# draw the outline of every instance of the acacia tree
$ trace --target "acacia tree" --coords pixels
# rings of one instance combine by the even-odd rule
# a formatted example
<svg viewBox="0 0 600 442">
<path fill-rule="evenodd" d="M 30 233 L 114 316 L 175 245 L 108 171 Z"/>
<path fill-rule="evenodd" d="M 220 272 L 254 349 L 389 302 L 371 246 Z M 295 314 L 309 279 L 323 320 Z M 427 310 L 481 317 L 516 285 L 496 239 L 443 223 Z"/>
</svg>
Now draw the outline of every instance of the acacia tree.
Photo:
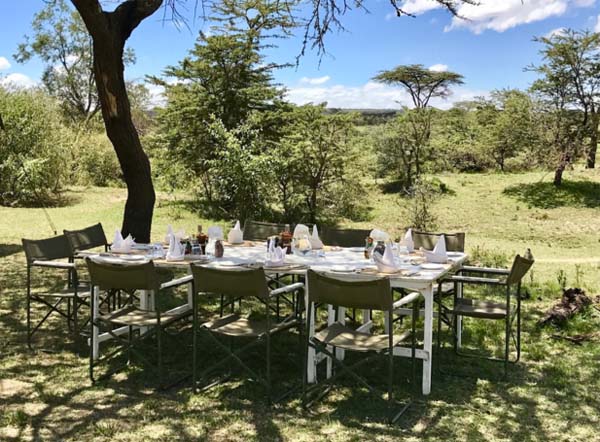
<svg viewBox="0 0 600 442">
<path fill-rule="evenodd" d="M 124 77 L 124 48 L 126 41 L 141 22 L 156 12 L 162 6 L 170 10 L 172 17 L 181 18 L 176 5 L 186 0 L 125 0 L 116 2 L 117 6 L 111 11 L 104 11 L 100 0 L 70 0 L 81 16 L 92 39 L 94 59 L 93 67 L 100 104 L 107 134 L 113 145 L 117 154 L 128 190 L 128 197 L 125 207 L 122 231 L 126 234 L 131 234 L 140 242 L 149 242 L 155 197 L 151 176 L 150 164 L 147 156 L 143 149 L 132 118 Z M 298 22 L 305 28 L 303 49 L 309 46 L 316 47 L 323 52 L 325 37 L 331 29 L 342 28 L 341 16 L 353 8 L 364 8 L 364 0 L 299 0 L 308 4 L 309 16 Z M 459 5 L 465 3 L 476 4 L 476 0 L 434 0 L 455 15 Z M 294 7 L 298 2 L 281 0 L 279 4 L 285 7 L 281 9 L 291 15 L 295 14 Z M 390 1 L 398 16 L 405 15 L 395 0 Z"/>
<path fill-rule="evenodd" d="M 584 131 L 584 127 L 581 123 L 578 113 L 572 109 L 571 104 L 576 93 L 572 84 L 568 70 L 565 66 L 557 68 L 547 66 L 538 68 L 538 73 L 543 75 L 533 83 L 530 89 L 538 97 L 540 106 L 540 124 L 542 128 L 541 133 L 546 137 L 545 141 L 550 150 L 547 160 L 555 166 L 554 186 L 561 186 L 564 171 L 576 158 L 580 150 Z"/>
<path fill-rule="evenodd" d="M 568 105 L 576 107 L 582 112 L 581 126 L 588 141 L 586 156 L 586 168 L 595 168 L 597 146 L 599 139 L 600 111 L 600 33 L 594 33 L 587 31 L 575 31 L 570 29 L 550 36 L 535 39 L 544 45 L 540 52 L 544 59 L 545 63 L 539 66 L 532 66 L 528 68 L 544 76 L 546 71 L 563 72 L 565 81 L 570 85 L 572 93 L 567 97 L 569 101 Z"/>
<path fill-rule="evenodd" d="M 396 151 L 401 155 L 405 168 L 405 187 L 410 188 L 414 180 L 420 176 L 422 171 L 422 165 L 425 159 L 425 152 L 429 143 L 431 132 L 432 109 L 428 106 L 431 98 L 445 98 L 450 95 L 452 86 L 463 84 L 463 76 L 457 73 L 446 71 L 433 71 L 419 64 L 414 65 L 400 65 L 393 69 L 380 72 L 373 80 L 383 83 L 401 87 L 408 92 L 411 98 L 414 108 L 405 110 L 404 115 L 400 115 L 397 120 L 400 126 L 408 125 L 409 130 L 400 130 L 396 132 L 399 139 L 395 143 L 392 139 L 392 144 L 397 146 Z"/>
</svg>

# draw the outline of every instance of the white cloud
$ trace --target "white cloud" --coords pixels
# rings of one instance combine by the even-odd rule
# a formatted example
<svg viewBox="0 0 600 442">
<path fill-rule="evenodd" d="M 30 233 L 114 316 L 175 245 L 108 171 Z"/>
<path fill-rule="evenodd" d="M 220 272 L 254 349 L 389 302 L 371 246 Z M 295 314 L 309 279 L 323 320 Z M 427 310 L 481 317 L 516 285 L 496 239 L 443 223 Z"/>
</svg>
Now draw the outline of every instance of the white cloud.
<svg viewBox="0 0 600 442">
<path fill-rule="evenodd" d="M 401 8 L 405 13 L 417 15 L 427 12 L 434 9 L 441 8 L 441 4 L 433 0 L 405 0 L 401 7 Z"/>
<path fill-rule="evenodd" d="M 562 27 L 560 27 L 555 29 L 554 29 L 545 34 L 546 39 L 547 38 L 550 38 L 556 36 L 560 36 L 565 34 L 566 28 Z"/>
<path fill-rule="evenodd" d="M 11 66 L 11 65 L 7 59 L 8 58 L 2 57 L 0 57 L 0 71 L 9 69 Z"/>
<path fill-rule="evenodd" d="M 598 15 L 596 24 L 594 28 L 594 32 L 599 33 L 600 33 L 600 15 Z"/>
<path fill-rule="evenodd" d="M 448 70 L 448 65 L 444 64 L 438 64 L 440 63 L 432 65 L 428 68 L 430 71 L 437 72 L 444 72 Z"/>
<path fill-rule="evenodd" d="M 0 78 L 0 86 L 6 87 L 10 87 L 19 89 L 26 88 L 31 88 L 37 85 L 36 81 L 25 75 L 20 73 L 13 73 L 6 76 Z"/>
<path fill-rule="evenodd" d="M 305 86 L 297 87 L 289 87 L 287 93 L 287 99 L 296 104 L 300 105 L 310 103 L 317 104 L 327 102 L 327 106 L 333 108 L 345 108 L 398 109 L 404 106 L 412 106 L 412 102 L 408 93 L 401 88 L 370 81 L 362 85 L 356 86 L 337 85 L 312 87 Z M 431 101 L 431 105 L 437 107 L 445 109 L 450 108 L 455 102 L 470 100 L 478 96 L 488 95 L 486 91 L 476 91 L 461 87 L 455 89 L 454 93 L 446 100 L 436 98 Z"/>
<path fill-rule="evenodd" d="M 166 104 L 166 98 L 164 94 L 165 88 L 161 85 L 154 84 L 150 83 L 145 83 L 145 85 L 148 90 L 150 96 L 149 101 L 151 107 L 164 107 Z"/>
<path fill-rule="evenodd" d="M 301 83 L 313 85 L 320 85 L 325 83 L 330 80 L 330 76 L 326 75 L 325 76 L 313 78 L 305 77 L 301 78 L 300 81 Z"/>
<path fill-rule="evenodd" d="M 450 25 L 446 26 L 446 31 L 462 28 L 466 28 L 477 34 L 489 29 L 501 32 L 520 25 L 544 20 L 550 17 L 562 16 L 568 9 L 590 7 L 595 4 L 595 0 L 480 0 L 478 5 L 463 3 L 457 7 L 458 16 L 466 18 L 453 17 Z M 407 12 L 417 15 L 442 7 L 439 3 L 433 0 L 405 0 L 401 7 Z"/>
</svg>

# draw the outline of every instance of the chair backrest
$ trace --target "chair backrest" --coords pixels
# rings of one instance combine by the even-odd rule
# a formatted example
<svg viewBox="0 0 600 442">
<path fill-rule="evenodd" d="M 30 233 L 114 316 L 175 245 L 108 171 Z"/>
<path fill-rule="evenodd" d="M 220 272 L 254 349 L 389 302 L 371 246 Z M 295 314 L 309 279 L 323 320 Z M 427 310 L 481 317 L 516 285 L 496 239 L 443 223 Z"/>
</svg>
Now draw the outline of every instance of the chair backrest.
<svg viewBox="0 0 600 442">
<path fill-rule="evenodd" d="M 310 270 L 307 273 L 307 278 L 309 298 L 309 302 L 322 303 L 349 308 L 378 310 L 383 311 L 390 311 L 392 308 L 392 293 L 389 279 L 385 278 L 372 278 L 348 281 L 339 279 L 335 277 Z"/>
<path fill-rule="evenodd" d="M 243 235 L 245 240 L 256 241 L 261 241 L 265 240 L 270 236 L 277 235 L 282 232 L 285 228 L 285 224 L 281 224 L 262 222 L 254 221 L 250 220 L 246 220 L 244 224 Z M 290 228 L 292 227 L 290 224 Z"/>
<path fill-rule="evenodd" d="M 92 286 L 97 286 L 102 290 L 123 290 L 127 291 L 138 290 L 150 290 L 158 292 L 160 285 L 158 276 L 152 261 L 147 261 L 140 263 L 119 263 L 106 261 L 101 258 L 95 258 L 87 257 L 86 261 L 90 276 Z"/>
<path fill-rule="evenodd" d="M 196 292 L 210 293 L 224 295 L 230 297 L 255 297 L 263 299 L 269 296 L 269 292 L 265 275 L 264 270 L 260 268 L 253 269 L 234 267 L 228 269 L 210 268 L 192 264 L 191 270 L 194 280 L 194 285 Z"/>
<path fill-rule="evenodd" d="M 324 227 L 319 232 L 322 242 L 326 245 L 344 247 L 355 247 L 364 246 L 366 238 L 370 235 L 370 230 L 362 229 L 336 229 Z"/>
<path fill-rule="evenodd" d="M 507 284 L 514 284 L 519 283 L 529 270 L 535 262 L 534 259 L 528 259 L 523 257 L 519 255 L 516 255 L 514 260 L 509 274 L 507 280 Z"/>
<path fill-rule="evenodd" d="M 78 230 L 63 230 L 69 242 L 73 252 L 81 251 L 108 245 L 105 233 L 101 223 Z"/>
<path fill-rule="evenodd" d="M 454 252 L 464 252 L 465 248 L 465 232 L 449 233 L 436 233 L 416 231 L 412 230 L 412 235 L 415 249 L 419 249 L 421 247 L 428 250 L 433 250 L 440 235 L 444 235 L 445 237 L 446 247 L 447 251 Z"/>
<path fill-rule="evenodd" d="M 72 254 L 70 245 L 65 235 L 59 235 L 54 237 L 38 240 L 34 240 L 22 239 L 23 246 L 28 264 L 30 264 L 34 261 L 38 260 L 43 261 L 67 258 L 71 257 Z"/>
</svg>

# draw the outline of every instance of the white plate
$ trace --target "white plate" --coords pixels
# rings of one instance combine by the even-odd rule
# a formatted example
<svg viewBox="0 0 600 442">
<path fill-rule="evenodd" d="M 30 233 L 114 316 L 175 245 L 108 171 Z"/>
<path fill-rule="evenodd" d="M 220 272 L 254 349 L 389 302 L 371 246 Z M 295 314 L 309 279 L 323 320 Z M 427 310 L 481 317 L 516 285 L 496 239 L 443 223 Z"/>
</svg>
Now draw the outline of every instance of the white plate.
<svg viewBox="0 0 600 442">
<path fill-rule="evenodd" d="M 437 270 L 442 269 L 445 267 L 441 264 L 431 263 L 423 263 L 422 265 L 421 263 L 421 268 L 425 270 Z"/>
<path fill-rule="evenodd" d="M 330 270 L 333 272 L 342 272 L 344 273 L 353 272 L 357 269 L 356 268 L 352 266 L 340 265 L 335 265 L 330 268 Z"/>
<path fill-rule="evenodd" d="M 345 249 L 352 252 L 362 252 L 364 251 L 364 247 L 349 247 Z"/>
</svg>

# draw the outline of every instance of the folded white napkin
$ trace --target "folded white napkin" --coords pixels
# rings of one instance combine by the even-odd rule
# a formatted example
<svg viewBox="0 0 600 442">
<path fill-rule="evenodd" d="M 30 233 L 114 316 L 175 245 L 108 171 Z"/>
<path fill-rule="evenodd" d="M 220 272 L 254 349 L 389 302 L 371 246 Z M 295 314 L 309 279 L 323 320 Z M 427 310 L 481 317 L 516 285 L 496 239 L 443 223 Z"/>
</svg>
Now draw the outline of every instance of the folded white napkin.
<svg viewBox="0 0 600 442">
<path fill-rule="evenodd" d="M 410 227 L 406 232 L 403 238 L 400 242 L 400 245 L 406 247 L 409 253 L 412 253 L 414 250 L 414 242 L 412 236 L 412 230 Z"/>
<path fill-rule="evenodd" d="M 111 251 L 123 253 L 129 253 L 132 249 L 135 242 L 131 236 L 132 235 L 128 235 L 124 240 L 120 231 L 121 230 L 116 230 L 112 245 L 111 246 Z"/>
<path fill-rule="evenodd" d="M 176 232 L 174 232 L 172 225 L 168 225 L 167 230 L 167 234 L 165 235 L 164 242 L 166 243 L 170 243 L 170 238 L 171 236 L 175 236 L 178 240 L 180 240 L 186 237 L 186 233 L 184 229 L 180 229 Z"/>
<path fill-rule="evenodd" d="M 238 244 L 243 243 L 243 233 L 240 227 L 240 223 L 238 219 L 233 229 L 232 228 L 228 234 L 228 242 L 231 244 Z"/>
<path fill-rule="evenodd" d="M 293 238 L 302 238 L 310 236 L 309 228 L 305 225 L 303 224 L 297 224 L 294 229 L 293 236 Z"/>
<path fill-rule="evenodd" d="M 316 250 L 323 249 L 323 242 L 320 240 L 317 226 L 316 223 L 313 227 L 311 236 L 309 239 L 311 244 L 311 248 Z"/>
<path fill-rule="evenodd" d="M 394 258 L 393 251 L 391 245 L 385 246 L 385 250 L 383 256 L 378 252 L 373 252 L 373 258 L 377 267 L 378 271 L 382 273 L 396 273 L 400 268 L 396 262 Z"/>
<path fill-rule="evenodd" d="M 270 266 L 274 266 L 283 265 L 285 261 L 286 254 L 286 250 L 281 247 L 274 247 L 274 241 L 270 241 L 268 250 L 267 259 L 264 265 Z"/>
<path fill-rule="evenodd" d="M 172 227 L 173 226 L 169 224 L 167 228 L 167 232 L 165 236 L 164 241 L 165 243 L 169 243 L 170 241 L 170 237 L 175 235 Z"/>
<path fill-rule="evenodd" d="M 387 232 L 376 229 L 373 229 L 370 233 L 370 237 L 376 242 L 380 241 L 384 241 L 384 242 L 389 240 L 389 235 Z"/>
<path fill-rule="evenodd" d="M 166 259 L 170 261 L 184 260 L 185 250 L 185 245 L 181 244 L 179 239 L 175 234 L 171 234 L 169 238 L 169 248 L 167 252 Z"/>
<path fill-rule="evenodd" d="M 432 252 L 431 251 L 423 250 L 426 260 L 431 263 L 448 263 L 448 257 L 446 249 L 445 236 L 441 234 Z"/>
<path fill-rule="evenodd" d="M 221 227 L 219 226 L 212 226 L 208 228 L 207 233 L 209 239 L 216 240 L 223 240 L 224 238 L 223 231 Z"/>
</svg>

